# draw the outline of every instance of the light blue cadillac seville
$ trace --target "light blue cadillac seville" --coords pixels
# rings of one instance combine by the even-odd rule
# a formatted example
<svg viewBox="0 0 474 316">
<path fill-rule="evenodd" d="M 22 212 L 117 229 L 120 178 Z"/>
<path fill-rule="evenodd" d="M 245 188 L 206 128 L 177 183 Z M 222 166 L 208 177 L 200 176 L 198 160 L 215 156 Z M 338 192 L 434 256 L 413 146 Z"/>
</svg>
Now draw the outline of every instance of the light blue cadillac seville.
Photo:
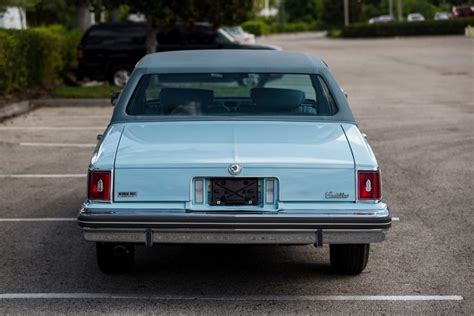
<svg viewBox="0 0 474 316">
<path fill-rule="evenodd" d="M 371 147 L 356 125 L 346 97 L 330 73 L 326 64 L 317 57 L 298 52 L 227 50 L 201 51 L 170 52 L 146 55 L 137 65 L 128 83 L 118 98 L 112 118 L 91 159 L 88 177 L 88 199 L 82 206 L 78 218 L 86 240 L 96 242 L 98 266 L 106 273 L 124 272 L 133 265 L 135 245 L 143 244 L 149 247 L 156 243 L 279 244 L 312 244 L 319 247 L 329 243 L 331 267 L 338 273 L 358 274 L 366 267 L 370 243 L 383 241 L 391 223 L 391 216 L 386 204 L 381 201 L 381 173 Z"/>
</svg>

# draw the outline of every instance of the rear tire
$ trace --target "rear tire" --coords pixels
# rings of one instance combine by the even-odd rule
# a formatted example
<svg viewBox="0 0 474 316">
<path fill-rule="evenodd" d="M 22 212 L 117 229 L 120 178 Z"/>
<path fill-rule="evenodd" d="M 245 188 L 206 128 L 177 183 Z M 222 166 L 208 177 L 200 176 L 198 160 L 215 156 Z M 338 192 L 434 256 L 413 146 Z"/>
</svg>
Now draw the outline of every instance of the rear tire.
<svg viewBox="0 0 474 316">
<path fill-rule="evenodd" d="M 331 267 L 333 271 L 339 274 L 350 275 L 357 275 L 361 273 L 365 268 L 367 264 L 369 255 L 370 244 L 330 244 L 330 257 Z"/>
<path fill-rule="evenodd" d="M 107 243 L 97 242 L 96 245 L 97 262 L 100 269 L 103 273 L 110 274 L 118 274 L 123 273 L 128 271 L 132 268 L 134 261 L 134 244 L 127 244 Z"/>
</svg>

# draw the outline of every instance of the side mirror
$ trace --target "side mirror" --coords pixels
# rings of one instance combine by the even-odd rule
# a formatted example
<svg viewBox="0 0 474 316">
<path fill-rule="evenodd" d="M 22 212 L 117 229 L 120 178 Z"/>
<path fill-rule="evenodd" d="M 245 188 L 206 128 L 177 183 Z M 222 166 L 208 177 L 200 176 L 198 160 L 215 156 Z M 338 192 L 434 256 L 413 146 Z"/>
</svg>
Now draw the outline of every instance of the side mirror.
<svg viewBox="0 0 474 316">
<path fill-rule="evenodd" d="M 110 101 L 113 107 L 114 106 L 115 106 L 117 101 L 120 94 L 120 92 L 114 92 L 111 94 Z"/>
</svg>

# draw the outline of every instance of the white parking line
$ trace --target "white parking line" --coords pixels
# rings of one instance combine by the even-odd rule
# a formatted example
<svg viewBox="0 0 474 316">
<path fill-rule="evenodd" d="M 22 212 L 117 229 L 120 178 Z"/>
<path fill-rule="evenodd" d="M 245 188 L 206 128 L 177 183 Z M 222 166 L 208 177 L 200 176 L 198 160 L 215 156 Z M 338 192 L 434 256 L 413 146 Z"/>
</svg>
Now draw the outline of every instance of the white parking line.
<svg viewBox="0 0 474 316">
<path fill-rule="evenodd" d="M 160 295 L 120 294 L 98 293 L 6 293 L 0 295 L 0 300 L 13 299 L 118 299 L 133 300 L 138 299 L 161 300 L 175 300 L 173 301 L 186 300 L 219 301 L 460 301 L 464 299 L 462 296 L 456 295 L 367 295 L 317 295 L 313 296 L 295 295 L 267 295 L 245 296 L 213 296 L 191 295 Z"/>
<path fill-rule="evenodd" d="M 0 222 L 62 222 L 77 221 L 77 218 L 0 218 Z"/>
<path fill-rule="evenodd" d="M 90 144 L 80 143 L 44 143 L 26 142 L 22 142 L 18 144 L 21 146 L 28 146 L 47 147 L 94 147 L 98 144 L 88 143 Z"/>
<path fill-rule="evenodd" d="M 88 176 L 85 174 L 0 174 L 0 178 L 83 178 Z"/>
<path fill-rule="evenodd" d="M 47 131 L 68 131 L 89 130 L 99 130 L 103 131 L 106 127 L 88 126 L 64 127 L 59 127 L 37 126 L 0 126 L 0 131 L 38 131 L 42 130 Z"/>
<path fill-rule="evenodd" d="M 400 218 L 398 217 L 392 217 L 392 221 L 400 221 Z"/>
</svg>

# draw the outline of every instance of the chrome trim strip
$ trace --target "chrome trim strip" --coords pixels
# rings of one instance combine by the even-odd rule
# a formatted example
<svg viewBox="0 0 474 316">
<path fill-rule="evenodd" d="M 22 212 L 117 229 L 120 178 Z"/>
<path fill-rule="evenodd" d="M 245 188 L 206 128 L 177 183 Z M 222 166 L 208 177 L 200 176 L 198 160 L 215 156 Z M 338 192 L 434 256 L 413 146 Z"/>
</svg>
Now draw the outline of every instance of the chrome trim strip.
<svg viewBox="0 0 474 316">
<path fill-rule="evenodd" d="M 285 229 L 281 230 L 225 229 L 218 230 L 214 229 L 143 229 L 139 230 L 133 229 L 92 229 L 88 228 L 83 231 L 85 240 L 96 242 L 129 242 L 134 243 L 147 244 L 147 233 L 148 235 L 148 244 L 159 243 L 188 243 L 211 244 L 313 244 L 317 245 L 339 243 L 369 243 L 380 242 L 385 239 L 386 229 L 348 230 L 299 230 Z"/>
<path fill-rule="evenodd" d="M 261 225 L 277 225 L 284 226 L 289 225 L 293 226 L 322 225 L 330 225 L 357 226 L 370 226 L 391 225 L 392 221 L 381 223 L 329 223 L 323 223 L 311 222 L 303 223 L 281 222 L 267 223 L 269 222 L 260 222 L 256 223 L 250 222 L 191 222 L 187 221 L 177 222 L 154 222 L 150 221 L 144 222 L 128 222 L 98 221 L 84 221 L 78 220 L 78 223 L 85 224 L 91 224 L 95 225 L 102 224 L 136 225 L 197 225 L 237 225 L 235 226 L 254 225 L 256 226 Z"/>
<path fill-rule="evenodd" d="M 146 216 L 159 216 L 190 217 L 190 216 L 199 217 L 219 216 L 226 217 L 276 217 L 280 218 L 295 217 L 318 217 L 322 218 L 329 217 L 346 217 L 348 216 L 356 218 L 386 218 L 390 213 L 387 207 L 375 210 L 341 209 L 294 209 L 266 210 L 245 211 L 237 209 L 233 211 L 229 209 L 213 210 L 188 210 L 175 208 L 157 209 L 146 208 L 134 209 L 126 209 L 118 208 L 112 208 L 88 208 L 83 206 L 79 213 L 85 216 L 92 215 L 111 215 L 118 216 L 123 215 Z"/>
<path fill-rule="evenodd" d="M 340 230 L 325 229 L 323 232 L 323 243 L 330 244 L 343 244 L 352 243 L 356 244 L 371 243 L 381 242 L 385 240 L 387 229 L 369 230 L 357 231 L 359 230 Z"/>
</svg>

